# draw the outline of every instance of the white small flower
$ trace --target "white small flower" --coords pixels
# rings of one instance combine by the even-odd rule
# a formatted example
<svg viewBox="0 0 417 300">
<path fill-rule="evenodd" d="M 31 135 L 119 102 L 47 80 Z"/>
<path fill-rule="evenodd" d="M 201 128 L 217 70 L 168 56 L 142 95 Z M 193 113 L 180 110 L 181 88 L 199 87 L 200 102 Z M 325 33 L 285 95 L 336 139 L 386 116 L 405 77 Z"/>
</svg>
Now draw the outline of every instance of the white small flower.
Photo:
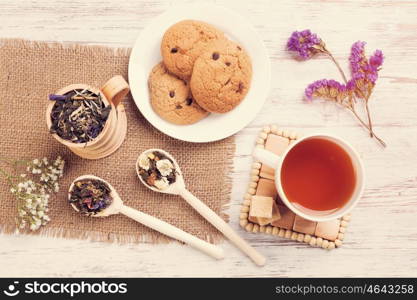
<svg viewBox="0 0 417 300">
<path fill-rule="evenodd" d="M 150 165 L 150 161 L 148 157 L 146 155 L 142 155 L 139 159 L 139 167 L 145 170 L 149 170 Z"/>
<path fill-rule="evenodd" d="M 157 187 L 160 190 L 165 190 L 169 187 L 169 183 L 166 177 L 162 177 L 160 180 L 156 180 L 154 184 L 156 188 Z"/>
<path fill-rule="evenodd" d="M 18 202 L 17 219 L 18 220 L 17 229 L 21 228 L 22 230 L 27 224 L 31 231 L 38 230 L 42 225 L 46 225 L 50 220 L 49 216 L 45 215 L 48 211 L 49 193 L 59 191 L 58 179 L 63 176 L 63 172 L 65 161 L 60 157 L 53 161 L 49 162 L 47 158 L 45 157 L 41 159 L 34 159 L 28 163 L 26 169 L 28 174 L 19 174 L 23 181 L 16 184 L 18 185 L 10 187 L 10 192 L 15 196 Z M 39 174 L 39 177 L 34 175 L 34 180 L 26 179 L 29 174 Z"/>
<path fill-rule="evenodd" d="M 166 176 L 170 175 L 172 171 L 174 168 L 173 164 L 167 159 L 163 159 L 156 162 L 156 166 L 159 171 L 162 174 L 160 175 Z"/>
</svg>

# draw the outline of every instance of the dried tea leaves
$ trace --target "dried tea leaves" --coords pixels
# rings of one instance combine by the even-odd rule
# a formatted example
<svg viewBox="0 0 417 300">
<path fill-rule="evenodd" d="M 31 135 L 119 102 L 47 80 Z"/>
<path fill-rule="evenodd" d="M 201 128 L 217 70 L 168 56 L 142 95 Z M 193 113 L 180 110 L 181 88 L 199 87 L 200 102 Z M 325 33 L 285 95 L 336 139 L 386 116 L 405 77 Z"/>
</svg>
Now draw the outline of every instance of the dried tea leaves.
<svg viewBox="0 0 417 300">
<path fill-rule="evenodd" d="M 157 151 L 146 153 L 141 155 L 138 162 L 138 166 L 139 174 L 145 183 L 152 187 L 156 188 L 160 190 L 166 190 L 171 184 L 175 183 L 177 174 L 173 161 L 168 157 L 162 153 Z"/>
<path fill-rule="evenodd" d="M 111 191 L 109 186 L 104 182 L 100 180 L 90 179 L 83 179 L 85 180 L 80 180 L 74 183 L 73 189 L 70 192 L 70 198 L 69 200 L 70 204 L 74 204 L 81 213 L 88 216 L 94 215 L 98 213 L 106 208 L 111 204 L 113 200 L 111 196 Z"/>
<path fill-rule="evenodd" d="M 109 115 L 111 109 L 111 105 L 106 106 L 102 99 L 101 93 L 97 94 L 85 89 L 75 89 L 63 95 L 49 95 L 49 99 L 55 102 L 51 112 L 51 120 L 52 124 L 50 130 L 51 133 L 55 133 L 63 139 L 76 143 L 85 143 L 93 140 L 100 134 L 104 127 Z"/>
</svg>

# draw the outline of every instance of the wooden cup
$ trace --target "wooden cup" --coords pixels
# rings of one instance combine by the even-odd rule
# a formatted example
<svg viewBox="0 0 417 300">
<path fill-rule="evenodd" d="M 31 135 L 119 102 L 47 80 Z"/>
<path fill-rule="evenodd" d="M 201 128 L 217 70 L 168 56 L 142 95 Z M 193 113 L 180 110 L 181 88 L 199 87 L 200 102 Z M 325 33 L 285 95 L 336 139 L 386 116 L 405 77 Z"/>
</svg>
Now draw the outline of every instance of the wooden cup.
<svg viewBox="0 0 417 300">
<path fill-rule="evenodd" d="M 94 140 L 84 143 L 75 143 L 64 139 L 54 133 L 53 136 L 57 141 L 66 146 L 74 153 L 83 158 L 90 159 L 98 159 L 106 157 L 115 152 L 122 144 L 125 138 L 127 130 L 127 120 L 124 107 L 120 102 L 126 96 L 129 91 L 129 86 L 122 76 L 118 75 L 108 80 L 101 89 L 96 88 L 85 84 L 73 84 L 58 90 L 55 94 L 63 95 L 75 89 L 86 89 L 97 94 L 101 94 L 103 102 L 107 105 L 111 105 L 111 109 L 107 120 L 101 132 Z M 50 115 L 55 102 L 50 100 L 46 112 L 46 120 L 49 131 L 52 124 Z"/>
</svg>

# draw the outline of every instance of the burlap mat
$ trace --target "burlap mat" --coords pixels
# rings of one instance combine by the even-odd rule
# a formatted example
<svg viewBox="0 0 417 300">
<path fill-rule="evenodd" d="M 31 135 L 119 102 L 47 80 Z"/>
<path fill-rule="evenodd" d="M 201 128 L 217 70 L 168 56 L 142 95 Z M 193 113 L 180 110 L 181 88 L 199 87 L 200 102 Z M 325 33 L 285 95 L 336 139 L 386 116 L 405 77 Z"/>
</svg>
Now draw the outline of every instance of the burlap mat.
<svg viewBox="0 0 417 300">
<path fill-rule="evenodd" d="M 71 238 L 86 238 L 102 241 L 137 242 L 167 242 L 169 238 L 120 215 L 100 219 L 83 217 L 71 209 L 67 202 L 67 192 L 70 182 L 79 175 L 94 174 L 107 180 L 115 187 L 126 204 L 170 223 L 205 240 L 217 242 L 222 235 L 199 215 L 181 197 L 164 195 L 150 191 L 140 183 L 135 172 L 135 162 L 139 153 L 148 148 L 162 148 L 173 154 L 181 165 L 188 188 L 197 196 L 223 217 L 227 217 L 222 211 L 224 205 L 228 203 L 231 189 L 229 174 L 231 170 L 235 145 L 233 138 L 209 144 L 197 144 L 182 142 L 171 138 L 161 133 L 148 124 L 135 105 L 130 95 L 124 100 L 128 121 L 128 131 L 126 139 L 121 148 L 110 157 L 96 161 L 81 159 L 60 144 L 48 133 L 45 120 L 45 112 L 48 94 L 60 88 L 73 83 L 84 83 L 99 87 L 114 75 L 119 74 L 127 78 L 128 64 L 130 49 L 116 49 L 94 46 L 66 45 L 16 40 L 0 40 L 0 156 L 16 159 L 31 159 L 44 156 L 54 158 L 60 154 L 67 162 L 64 176 L 60 182 L 61 188 L 60 192 L 50 200 L 50 212 L 51 222 L 36 233 Z M 0 178 L 0 232 L 14 232 L 16 209 L 15 202 L 4 180 Z"/>
</svg>

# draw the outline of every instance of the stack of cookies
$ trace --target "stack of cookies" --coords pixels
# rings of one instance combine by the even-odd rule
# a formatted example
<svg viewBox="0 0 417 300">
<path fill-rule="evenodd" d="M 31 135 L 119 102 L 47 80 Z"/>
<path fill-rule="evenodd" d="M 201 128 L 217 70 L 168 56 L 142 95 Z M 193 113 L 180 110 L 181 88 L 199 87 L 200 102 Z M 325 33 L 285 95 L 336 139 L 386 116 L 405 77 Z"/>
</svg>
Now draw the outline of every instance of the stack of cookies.
<svg viewBox="0 0 417 300">
<path fill-rule="evenodd" d="M 173 25 L 164 34 L 161 45 L 161 53 L 163 61 L 153 68 L 149 77 L 149 86 L 152 106 L 155 112 L 162 118 L 172 123 L 182 125 L 192 124 L 204 118 L 210 113 L 226 113 L 236 107 L 244 98 L 249 90 L 252 74 L 252 68 L 250 58 L 241 46 L 228 39 L 223 32 L 209 24 L 203 22 L 191 20 L 184 20 Z"/>
</svg>

